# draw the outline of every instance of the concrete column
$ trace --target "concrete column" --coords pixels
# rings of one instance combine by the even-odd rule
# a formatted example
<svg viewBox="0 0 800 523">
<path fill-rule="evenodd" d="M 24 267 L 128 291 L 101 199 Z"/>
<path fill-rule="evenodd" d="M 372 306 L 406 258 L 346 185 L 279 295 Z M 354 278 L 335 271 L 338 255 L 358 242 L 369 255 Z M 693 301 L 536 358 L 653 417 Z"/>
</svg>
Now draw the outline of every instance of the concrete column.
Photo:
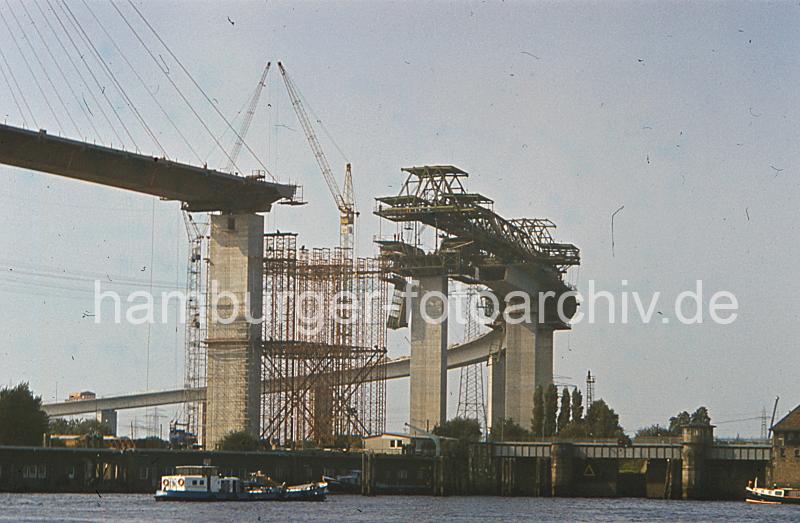
<svg viewBox="0 0 800 523">
<path fill-rule="evenodd" d="M 264 217 L 254 214 L 227 214 L 211 216 L 209 304 L 210 308 L 208 321 L 208 366 L 205 447 L 211 449 L 230 432 L 247 431 L 256 436 L 260 433 L 260 377 L 262 342 L 260 324 L 251 320 L 261 318 L 263 299 L 263 245 Z"/>
<path fill-rule="evenodd" d="M 487 404 L 488 408 L 487 417 L 488 431 L 490 432 L 495 423 L 506 417 L 505 410 L 505 351 L 501 351 L 490 355 L 487 364 L 488 388 L 488 399 Z"/>
<path fill-rule="evenodd" d="M 554 497 L 565 497 L 570 496 L 572 492 L 573 474 L 573 447 L 571 443 L 553 443 L 551 446 L 551 495 Z"/>
<path fill-rule="evenodd" d="M 713 444 L 713 425 L 688 424 L 682 428 L 682 450 L 681 454 L 682 490 L 682 499 L 703 499 L 707 494 L 704 488 L 705 456 Z"/>
<path fill-rule="evenodd" d="M 553 382 L 553 329 L 546 326 L 529 323 L 506 324 L 505 335 L 506 356 L 505 361 L 505 415 L 524 427 L 529 427 L 532 417 L 534 392 L 537 386 L 545 388 Z"/>
<path fill-rule="evenodd" d="M 111 436 L 117 434 L 117 410 L 101 410 L 96 413 L 96 417 L 97 421 L 109 427 Z"/>
<path fill-rule="evenodd" d="M 422 314 L 422 307 L 426 311 L 428 318 L 437 319 L 447 312 L 447 278 L 443 276 L 420 277 L 417 284 L 413 290 L 417 293 L 413 301 L 411 316 L 410 398 L 410 424 L 425 430 L 431 430 L 446 420 L 447 380 L 447 319 L 440 322 L 426 321 Z"/>
</svg>

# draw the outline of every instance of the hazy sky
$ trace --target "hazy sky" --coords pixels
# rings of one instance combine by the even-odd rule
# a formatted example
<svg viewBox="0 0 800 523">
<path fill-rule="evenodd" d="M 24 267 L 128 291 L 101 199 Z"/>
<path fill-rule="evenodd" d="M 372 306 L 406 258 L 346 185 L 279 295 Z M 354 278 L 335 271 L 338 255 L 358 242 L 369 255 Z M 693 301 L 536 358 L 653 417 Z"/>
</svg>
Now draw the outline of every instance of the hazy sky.
<svg viewBox="0 0 800 523">
<path fill-rule="evenodd" d="M 402 166 L 451 162 L 470 173 L 469 188 L 494 198 L 497 212 L 507 217 L 549 217 L 558 224 L 558 238 L 580 246 L 583 264 L 568 276 L 582 291 L 593 278 L 598 288 L 617 291 L 662 292 L 662 315 L 671 317 L 673 297 L 702 280 L 707 294 L 726 289 L 739 298 L 739 317 L 733 325 L 583 324 L 556 336 L 555 372 L 559 382 L 581 385 L 588 368 L 597 376 L 596 392 L 618 411 L 627 430 L 666 420 L 677 411 L 707 405 L 715 422 L 757 417 L 780 394 L 780 413 L 799 404 L 797 330 L 798 256 L 797 203 L 800 196 L 800 95 L 800 5 L 796 2 L 621 2 L 565 3 L 371 2 L 141 3 L 136 4 L 225 115 L 234 118 L 254 89 L 265 62 L 282 60 L 303 94 L 353 166 L 360 218 L 359 252 L 373 253 L 372 236 L 394 230 L 371 215 L 375 197 L 398 191 Z M 93 279 L 134 282 L 116 289 L 127 292 L 148 287 L 151 270 L 158 291 L 184 287 L 186 238 L 177 203 L 155 202 L 144 196 L 1 166 L 0 215 L 5 231 L 0 237 L 0 362 L 0 384 L 27 380 L 47 400 L 83 388 L 110 395 L 146 389 L 147 328 L 92 323 Z M 280 207 L 269 216 L 269 227 L 298 231 L 307 247 L 337 244 L 337 213 L 289 105 L 276 69 L 271 72 L 248 141 L 279 179 L 303 184 L 306 207 Z M 100 135 L 96 137 L 17 1 L 0 7 L 13 32 L 0 25 L 0 45 L 40 127 L 56 133 L 59 127 L 44 101 L 49 100 L 69 137 L 76 135 L 23 36 L 27 34 L 87 140 L 117 141 L 89 95 L 103 96 L 83 69 L 91 90 L 84 88 L 37 9 L 60 31 L 46 0 L 24 3 L 81 99 L 85 97 Z M 90 7 L 201 157 L 214 167 L 224 167 L 226 160 L 110 4 L 91 3 Z M 124 62 L 82 2 L 70 2 L 71 9 L 172 158 L 199 163 Z M 182 383 L 182 329 L 173 324 L 151 327 L 150 389 L 172 388 Z M 232 136 L 127 4 L 117 3 L 227 148 Z M 159 153 L 95 62 L 89 63 L 143 151 Z M 400 430 L 408 412 L 406 379 L 389 385 L 388 427 Z M 0 117 L 17 126 L 23 122 L 7 83 L 0 74 Z M 759 420 L 719 424 L 720 435 L 759 435 Z M 319 134 L 340 180 L 345 160 L 324 133 Z M 14 34 L 46 94 L 41 95 L 10 35 Z M 391 355 L 407 354 L 403 332 L 392 337 Z M 611 252 L 610 214 L 624 204 L 615 221 L 615 256 Z M 451 411 L 455 411 L 458 372 L 451 372 Z M 243 153 L 240 166 L 247 171 L 258 165 Z M 12 10 L 25 29 L 16 30 Z M 130 413 L 119 424 L 130 428 Z"/>
</svg>

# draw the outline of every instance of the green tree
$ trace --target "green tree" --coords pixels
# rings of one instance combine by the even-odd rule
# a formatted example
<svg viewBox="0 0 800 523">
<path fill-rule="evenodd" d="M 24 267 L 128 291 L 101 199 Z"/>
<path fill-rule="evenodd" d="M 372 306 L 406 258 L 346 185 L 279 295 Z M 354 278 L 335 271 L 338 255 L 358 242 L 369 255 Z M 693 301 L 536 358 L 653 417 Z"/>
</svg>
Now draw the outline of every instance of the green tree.
<svg viewBox="0 0 800 523">
<path fill-rule="evenodd" d="M 566 428 L 570 421 L 571 399 L 568 387 L 564 387 L 562 392 L 559 412 L 557 420 L 557 429 L 559 433 Z"/>
<path fill-rule="evenodd" d="M 534 394 L 533 417 L 531 422 L 532 426 L 531 434 L 536 437 L 542 436 L 542 433 L 544 421 L 544 394 L 542 386 L 537 386 Z"/>
<path fill-rule="evenodd" d="M 571 414 L 572 420 L 578 422 L 583 419 L 583 400 L 581 391 L 577 388 L 572 394 L 572 410 Z"/>
<path fill-rule="evenodd" d="M 705 406 L 700 406 L 692 414 L 690 418 L 692 424 L 711 425 L 711 419 L 708 410 Z"/>
<path fill-rule="evenodd" d="M 624 431 L 619 424 L 619 416 L 602 399 L 596 401 L 590 405 L 587 411 L 586 418 L 589 435 L 595 438 L 607 438 L 624 436 Z"/>
<path fill-rule="evenodd" d="M 509 418 L 505 418 L 496 420 L 492 427 L 489 437 L 489 441 L 529 441 L 531 438 L 531 433 L 526 429 Z"/>
<path fill-rule="evenodd" d="M 636 431 L 635 437 L 668 437 L 674 435 L 668 427 L 664 427 L 658 424 L 655 424 L 650 426 L 641 428 Z"/>
<path fill-rule="evenodd" d="M 479 420 L 457 417 L 443 423 L 441 426 L 437 426 L 433 429 L 433 433 L 440 436 L 451 437 L 467 442 L 480 442 L 482 435 L 482 430 Z"/>
<path fill-rule="evenodd" d="M 75 435 L 96 434 L 107 435 L 111 435 L 112 431 L 107 425 L 97 420 L 91 419 L 71 419 L 55 418 L 50 420 L 48 433 L 52 434 Z"/>
<path fill-rule="evenodd" d="M 225 451 L 254 451 L 260 449 L 260 443 L 258 439 L 247 431 L 240 431 L 236 432 L 229 432 L 217 445 L 217 449 Z"/>
<path fill-rule="evenodd" d="M 0 392 L 0 445 L 41 446 L 43 439 L 43 434 L 48 430 L 48 418 L 46 414 L 41 408 L 41 396 L 33 396 L 28 383 L 21 383 L 12 388 L 3 388 Z"/>
<path fill-rule="evenodd" d="M 558 406 L 558 395 L 557 390 L 554 384 L 549 384 L 544 393 L 544 417 L 542 433 L 543 436 L 548 437 L 553 436 L 556 431 L 556 421 Z"/>
<path fill-rule="evenodd" d="M 688 425 L 691 421 L 691 417 L 687 410 L 679 413 L 675 416 L 671 417 L 669 421 L 669 432 L 673 435 L 677 436 L 681 434 L 683 425 Z"/>
</svg>

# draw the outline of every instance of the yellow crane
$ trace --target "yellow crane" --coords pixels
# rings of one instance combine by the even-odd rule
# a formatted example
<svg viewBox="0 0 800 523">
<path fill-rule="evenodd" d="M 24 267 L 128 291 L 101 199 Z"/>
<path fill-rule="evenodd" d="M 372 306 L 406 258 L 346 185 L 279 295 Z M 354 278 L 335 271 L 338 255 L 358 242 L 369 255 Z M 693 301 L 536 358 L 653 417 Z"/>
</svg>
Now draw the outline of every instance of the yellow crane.
<svg viewBox="0 0 800 523">
<path fill-rule="evenodd" d="M 287 89 L 293 108 L 304 131 L 308 143 L 319 166 L 329 190 L 333 197 L 340 214 L 340 247 L 349 251 L 350 255 L 354 257 L 354 234 L 355 220 L 358 214 L 355 207 L 351 165 L 347 162 L 344 179 L 344 193 L 340 190 L 330 166 L 304 107 L 299 93 L 294 83 L 288 76 L 282 63 L 278 62 L 277 64 Z"/>
</svg>

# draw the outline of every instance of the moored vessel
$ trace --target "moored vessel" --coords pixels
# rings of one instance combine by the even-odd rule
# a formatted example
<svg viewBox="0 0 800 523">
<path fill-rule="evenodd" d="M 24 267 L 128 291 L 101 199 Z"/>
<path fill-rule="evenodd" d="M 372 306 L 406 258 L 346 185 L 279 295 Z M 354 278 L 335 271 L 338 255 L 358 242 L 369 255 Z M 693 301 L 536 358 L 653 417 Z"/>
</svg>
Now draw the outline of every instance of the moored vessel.
<svg viewBox="0 0 800 523">
<path fill-rule="evenodd" d="M 756 504 L 800 504 L 800 489 L 787 487 L 776 487 L 771 488 L 759 487 L 757 478 L 754 482 L 748 482 L 746 489 L 747 493 L 746 502 Z"/>
<path fill-rule="evenodd" d="M 327 494 L 327 482 L 312 482 L 300 485 L 288 486 L 284 483 L 280 484 L 259 472 L 250 475 L 246 480 L 233 476 L 222 476 L 215 466 L 181 466 L 176 468 L 175 474 L 162 476 L 160 488 L 155 494 L 155 501 L 324 501 Z"/>
</svg>

